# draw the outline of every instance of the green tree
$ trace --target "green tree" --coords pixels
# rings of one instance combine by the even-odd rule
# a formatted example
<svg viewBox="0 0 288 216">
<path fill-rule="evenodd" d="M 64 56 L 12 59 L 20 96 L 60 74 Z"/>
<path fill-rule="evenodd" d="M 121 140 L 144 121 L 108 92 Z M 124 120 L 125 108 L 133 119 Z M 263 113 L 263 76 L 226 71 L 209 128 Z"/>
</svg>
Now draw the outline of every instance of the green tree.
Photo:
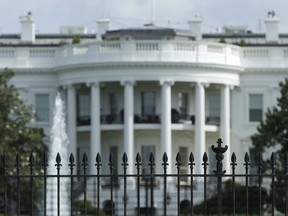
<svg viewBox="0 0 288 216">
<path fill-rule="evenodd" d="M 285 165 L 286 155 L 288 151 L 288 87 L 288 79 L 286 78 L 285 80 L 279 83 L 280 91 L 280 95 L 277 99 L 277 105 L 269 108 L 265 114 L 265 118 L 264 119 L 257 128 L 257 132 L 251 138 L 254 150 L 259 153 L 259 155 L 263 154 L 267 149 L 275 147 L 274 152 L 277 159 L 277 163 L 275 172 L 280 173 L 285 173 Z M 280 211 L 284 212 L 285 191 L 284 189 L 286 184 L 283 177 L 277 177 L 275 185 L 276 193 L 276 208 Z M 263 160 L 263 172 L 267 172 L 271 173 L 271 159 L 270 158 Z"/>
<path fill-rule="evenodd" d="M 2 165 L 0 171 L 2 176 L 4 172 L 3 165 L 4 153 L 6 157 L 7 165 L 6 175 L 15 175 L 16 171 L 16 156 L 19 155 L 21 165 L 20 174 L 29 174 L 30 169 L 29 160 L 30 155 L 33 155 L 35 160 L 35 165 L 33 169 L 34 174 L 41 172 L 41 158 L 46 149 L 43 140 L 43 133 L 41 129 L 33 128 L 28 126 L 31 121 L 33 114 L 31 107 L 27 106 L 24 101 L 20 97 L 17 88 L 10 83 L 10 82 L 14 75 L 13 71 L 9 69 L 6 69 L 0 73 L 0 145 L 0 154 L 2 158 Z M 30 200 L 28 196 L 30 196 L 30 178 L 21 178 L 20 185 L 21 203 L 22 207 L 28 208 Z M 16 200 L 16 183 L 15 178 L 9 178 L 8 180 L 7 195 L 9 200 Z M 40 185 L 39 181 L 34 180 L 33 184 L 34 188 L 34 198 L 37 199 L 40 195 L 40 191 L 39 189 Z M 4 188 L 1 187 L 0 192 L 4 195 Z M 1 178 L 1 185 L 3 185 L 4 178 Z"/>
</svg>

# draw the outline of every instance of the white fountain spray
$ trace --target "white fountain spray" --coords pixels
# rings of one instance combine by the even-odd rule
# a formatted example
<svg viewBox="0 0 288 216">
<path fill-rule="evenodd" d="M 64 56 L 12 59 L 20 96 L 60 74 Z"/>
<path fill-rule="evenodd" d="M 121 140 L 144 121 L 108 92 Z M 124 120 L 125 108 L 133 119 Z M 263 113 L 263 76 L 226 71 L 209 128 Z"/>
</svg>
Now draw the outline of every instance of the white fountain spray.
<svg viewBox="0 0 288 216">
<path fill-rule="evenodd" d="M 47 171 L 48 175 L 57 175 L 57 170 L 55 165 L 56 161 L 57 154 L 59 153 L 61 157 L 61 164 L 60 175 L 68 174 L 68 154 L 67 156 L 69 142 L 66 130 L 64 104 L 61 98 L 59 93 L 57 93 L 53 113 L 53 122 L 51 130 L 50 139 L 48 166 Z M 60 206 L 58 206 L 57 193 L 57 177 L 52 177 L 47 179 L 47 216 L 53 216 L 57 215 L 58 209 L 60 207 L 60 215 L 65 216 L 70 214 L 69 195 L 68 191 L 69 189 L 69 179 L 61 177 L 60 180 Z"/>
</svg>

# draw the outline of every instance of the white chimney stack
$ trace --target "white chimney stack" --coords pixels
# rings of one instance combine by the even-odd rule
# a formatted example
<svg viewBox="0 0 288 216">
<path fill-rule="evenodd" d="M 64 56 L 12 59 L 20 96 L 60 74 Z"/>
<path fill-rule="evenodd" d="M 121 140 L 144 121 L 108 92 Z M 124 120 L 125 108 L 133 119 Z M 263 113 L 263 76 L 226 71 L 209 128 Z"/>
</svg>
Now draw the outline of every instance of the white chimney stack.
<svg viewBox="0 0 288 216">
<path fill-rule="evenodd" d="M 110 28 L 110 19 L 100 19 L 96 21 L 97 23 L 97 39 L 102 40 L 101 35 L 105 34 L 107 30 L 108 31 Z"/>
<path fill-rule="evenodd" d="M 197 41 L 202 39 L 202 29 L 201 31 L 202 27 L 202 19 L 200 15 L 198 14 L 197 13 L 193 19 L 188 21 L 189 27 L 191 31 L 195 34 L 196 38 Z"/>
<path fill-rule="evenodd" d="M 279 20 L 276 16 L 274 11 L 269 11 L 267 15 L 267 18 L 264 20 L 266 28 L 266 40 L 267 42 L 278 43 L 279 35 L 278 30 L 278 26 Z"/>
<path fill-rule="evenodd" d="M 26 14 L 28 15 L 20 16 L 21 30 L 21 41 L 25 43 L 33 43 L 35 40 L 35 25 L 34 20 L 30 11 Z"/>
</svg>

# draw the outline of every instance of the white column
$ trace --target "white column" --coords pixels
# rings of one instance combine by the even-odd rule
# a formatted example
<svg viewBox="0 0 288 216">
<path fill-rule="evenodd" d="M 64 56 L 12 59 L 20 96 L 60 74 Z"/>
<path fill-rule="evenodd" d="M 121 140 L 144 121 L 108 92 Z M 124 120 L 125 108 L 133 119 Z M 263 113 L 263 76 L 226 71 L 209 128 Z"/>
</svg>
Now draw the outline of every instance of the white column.
<svg viewBox="0 0 288 216">
<path fill-rule="evenodd" d="M 76 125 L 76 90 L 74 85 L 72 84 L 68 86 L 67 99 L 68 100 L 67 107 L 67 133 L 69 140 L 69 153 L 68 158 L 70 155 L 71 152 L 74 156 L 76 161 L 77 157 L 77 137 L 76 132 L 77 134 Z"/>
<path fill-rule="evenodd" d="M 228 149 L 224 155 L 223 166 L 223 170 L 226 170 L 229 174 L 230 170 L 231 148 L 230 143 L 230 88 L 228 85 L 224 85 L 222 86 L 221 87 L 221 114 L 220 119 L 221 117 L 220 130 L 220 138 L 221 138 L 223 142 L 223 146 L 227 145 L 228 147 Z"/>
<path fill-rule="evenodd" d="M 134 153 L 134 88 L 134 81 L 122 81 L 121 84 L 124 85 L 124 152 L 127 154 L 128 160 L 129 165 L 127 169 L 127 174 L 133 174 L 135 158 L 136 156 Z"/>
<path fill-rule="evenodd" d="M 203 84 L 201 83 L 197 83 L 196 86 L 195 104 L 196 106 L 195 111 L 196 109 L 195 118 L 195 155 L 194 153 L 195 159 L 195 173 L 199 174 L 203 173 L 202 160 L 205 150 L 205 144 L 206 146 L 205 139 L 205 89 Z"/>
<path fill-rule="evenodd" d="M 91 117 L 91 121 L 90 142 L 90 163 L 89 165 L 91 174 L 96 174 L 95 161 L 97 153 L 101 154 L 101 130 L 100 125 L 101 127 L 100 120 L 100 114 L 101 116 L 100 108 L 100 86 L 98 82 L 93 83 L 89 84 L 91 89 Z"/>
<path fill-rule="evenodd" d="M 164 80 L 165 81 L 160 81 L 161 89 L 161 153 L 160 157 L 162 158 L 163 154 L 166 152 L 168 159 L 169 166 L 167 168 L 167 173 L 170 174 L 172 173 L 172 169 L 173 163 L 175 160 L 172 156 L 172 149 L 171 122 L 171 86 L 174 85 L 174 81 L 170 81 Z"/>
</svg>

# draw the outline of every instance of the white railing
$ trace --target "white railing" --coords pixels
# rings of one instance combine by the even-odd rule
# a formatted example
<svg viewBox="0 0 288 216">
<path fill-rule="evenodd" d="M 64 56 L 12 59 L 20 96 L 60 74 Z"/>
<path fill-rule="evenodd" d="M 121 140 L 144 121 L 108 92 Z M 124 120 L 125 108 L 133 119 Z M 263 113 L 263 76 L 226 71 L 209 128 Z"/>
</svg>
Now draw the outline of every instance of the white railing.
<svg viewBox="0 0 288 216">
<path fill-rule="evenodd" d="M 7 47 L 0 48 L 0 67 L 25 68 L 41 67 L 46 68 L 60 66 L 68 66 L 74 64 L 118 62 L 124 61 L 127 62 L 132 61 L 142 62 L 171 62 L 180 63 L 184 62 L 189 63 L 209 63 L 222 65 L 241 66 L 241 48 L 233 45 L 205 42 L 183 41 L 164 40 L 146 41 L 137 41 L 129 40 L 127 41 L 100 41 L 91 43 L 79 44 L 74 44 L 58 47 L 15 47 L 11 48 Z M 245 51 L 245 58 L 249 58 L 253 55 Z"/>
</svg>

